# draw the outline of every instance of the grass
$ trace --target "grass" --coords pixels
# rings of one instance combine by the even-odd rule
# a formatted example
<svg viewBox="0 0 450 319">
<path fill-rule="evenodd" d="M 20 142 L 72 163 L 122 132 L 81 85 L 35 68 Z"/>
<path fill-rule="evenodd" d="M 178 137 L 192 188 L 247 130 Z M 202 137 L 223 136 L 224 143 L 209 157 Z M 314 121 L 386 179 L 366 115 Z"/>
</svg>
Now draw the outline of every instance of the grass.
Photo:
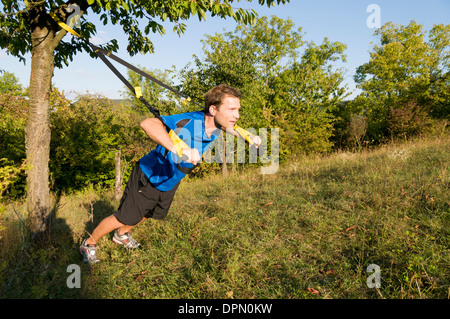
<svg viewBox="0 0 450 319">
<path fill-rule="evenodd" d="M 450 139 L 446 137 L 383 146 L 379 149 L 355 153 L 341 152 L 326 156 L 297 158 L 281 166 L 275 175 L 261 175 L 257 169 L 238 171 L 224 179 L 221 175 L 209 176 L 201 180 L 184 180 L 180 186 L 168 216 L 164 221 L 150 220 L 135 229 L 133 235 L 144 247 L 138 251 L 129 251 L 112 243 L 108 235 L 100 241 L 98 255 L 102 262 L 92 266 L 82 264 L 77 249 L 83 237 L 104 217 L 112 213 L 118 204 L 112 193 L 89 190 L 59 198 L 51 244 L 44 248 L 26 247 L 26 240 L 20 236 L 23 226 L 17 217 L 22 209 L 19 203 L 7 205 L 3 218 L 5 227 L 0 244 L 2 260 L 0 276 L 5 298 L 210 298 L 256 298 L 277 299 L 306 298 L 365 299 L 450 298 L 450 194 L 449 189 Z M 80 264 L 82 281 L 80 290 L 67 288 L 67 266 L 71 264 Z M 367 267 L 372 264 L 380 266 L 381 288 L 367 287 Z"/>
</svg>

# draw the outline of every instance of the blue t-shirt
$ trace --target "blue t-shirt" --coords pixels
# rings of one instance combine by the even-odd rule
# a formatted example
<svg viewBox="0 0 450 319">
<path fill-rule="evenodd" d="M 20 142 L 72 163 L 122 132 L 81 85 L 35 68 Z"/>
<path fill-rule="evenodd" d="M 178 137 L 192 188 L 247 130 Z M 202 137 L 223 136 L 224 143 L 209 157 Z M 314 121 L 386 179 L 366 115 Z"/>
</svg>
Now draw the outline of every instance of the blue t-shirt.
<svg viewBox="0 0 450 319">
<path fill-rule="evenodd" d="M 186 163 L 181 161 L 180 157 L 157 144 L 156 148 L 140 159 L 140 168 L 149 179 L 153 186 L 162 191 L 167 191 L 172 189 L 177 183 L 187 175 L 177 168 L 177 163 L 184 167 L 192 167 L 192 163 Z M 200 156 L 205 152 L 220 133 L 219 129 L 208 137 L 205 132 L 205 113 L 201 111 L 165 116 L 160 116 L 166 125 L 174 131 L 190 148 L 196 148 L 199 152 Z"/>
</svg>

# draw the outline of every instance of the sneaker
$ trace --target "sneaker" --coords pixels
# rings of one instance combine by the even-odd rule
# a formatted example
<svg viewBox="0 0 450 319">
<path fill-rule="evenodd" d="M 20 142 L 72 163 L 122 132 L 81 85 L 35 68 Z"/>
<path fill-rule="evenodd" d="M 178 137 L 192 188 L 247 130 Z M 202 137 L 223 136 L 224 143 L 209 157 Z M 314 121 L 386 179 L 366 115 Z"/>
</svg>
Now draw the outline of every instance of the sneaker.
<svg viewBox="0 0 450 319">
<path fill-rule="evenodd" d="M 85 263 L 94 264 L 100 261 L 97 257 L 96 251 L 97 247 L 96 245 L 90 245 L 86 244 L 86 238 L 82 243 L 79 249 L 80 254 L 83 256 L 83 262 Z"/>
<path fill-rule="evenodd" d="M 116 243 L 122 245 L 123 245 L 127 248 L 131 249 L 135 249 L 139 247 L 140 245 L 140 243 L 135 240 L 128 232 L 121 235 L 118 234 L 118 230 L 116 229 L 113 236 L 112 240 Z"/>
</svg>

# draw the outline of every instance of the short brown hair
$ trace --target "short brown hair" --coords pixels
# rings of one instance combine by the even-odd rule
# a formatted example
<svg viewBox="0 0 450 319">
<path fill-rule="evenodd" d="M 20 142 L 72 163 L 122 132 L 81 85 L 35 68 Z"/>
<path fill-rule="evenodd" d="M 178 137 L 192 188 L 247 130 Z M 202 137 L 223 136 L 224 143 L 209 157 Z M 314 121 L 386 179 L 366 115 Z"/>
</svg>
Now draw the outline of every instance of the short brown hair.
<svg viewBox="0 0 450 319">
<path fill-rule="evenodd" d="M 240 99 L 241 97 L 241 92 L 237 89 L 229 86 L 225 84 L 221 84 L 221 85 L 216 86 L 209 90 L 205 95 L 205 106 L 204 111 L 205 113 L 209 113 L 209 107 L 214 104 L 217 108 L 222 103 L 223 99 L 227 96 L 232 96 Z"/>
</svg>

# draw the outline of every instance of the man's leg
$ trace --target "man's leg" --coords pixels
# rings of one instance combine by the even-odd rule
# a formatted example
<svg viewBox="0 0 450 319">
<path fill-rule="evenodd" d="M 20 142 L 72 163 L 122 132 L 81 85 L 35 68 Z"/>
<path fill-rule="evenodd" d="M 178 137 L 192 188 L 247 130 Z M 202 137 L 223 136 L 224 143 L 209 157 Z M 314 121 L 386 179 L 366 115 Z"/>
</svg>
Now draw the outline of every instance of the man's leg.
<svg viewBox="0 0 450 319">
<path fill-rule="evenodd" d="M 90 237 L 86 240 L 86 244 L 91 245 L 96 245 L 97 241 L 102 237 L 114 230 L 125 226 L 127 226 L 118 221 L 114 215 L 110 215 L 101 221 L 100 223 L 94 230 Z"/>
<path fill-rule="evenodd" d="M 115 229 L 116 229 L 125 225 L 118 221 L 114 215 L 110 215 L 110 216 L 103 219 L 100 223 L 94 230 L 90 237 L 84 240 L 79 248 L 79 251 L 83 257 L 83 262 L 91 264 L 96 264 L 99 260 L 96 252 L 97 248 L 96 244 L 99 239 Z"/>
<path fill-rule="evenodd" d="M 146 220 L 148 219 L 144 217 L 139 223 L 133 226 L 126 225 L 122 224 L 124 226 L 119 227 L 118 230 L 118 234 L 121 235 L 126 234 L 124 233 L 128 233 L 132 230 L 131 229 L 137 226 Z"/>
<path fill-rule="evenodd" d="M 124 225 L 121 227 L 115 230 L 112 240 L 116 243 L 122 245 L 123 245 L 127 248 L 131 249 L 135 249 L 139 247 L 140 243 L 135 240 L 130 234 L 131 229 L 132 229 L 147 219 L 148 218 L 142 218 L 142 220 L 138 223 L 137 224 L 132 226 L 128 225 Z"/>
</svg>

